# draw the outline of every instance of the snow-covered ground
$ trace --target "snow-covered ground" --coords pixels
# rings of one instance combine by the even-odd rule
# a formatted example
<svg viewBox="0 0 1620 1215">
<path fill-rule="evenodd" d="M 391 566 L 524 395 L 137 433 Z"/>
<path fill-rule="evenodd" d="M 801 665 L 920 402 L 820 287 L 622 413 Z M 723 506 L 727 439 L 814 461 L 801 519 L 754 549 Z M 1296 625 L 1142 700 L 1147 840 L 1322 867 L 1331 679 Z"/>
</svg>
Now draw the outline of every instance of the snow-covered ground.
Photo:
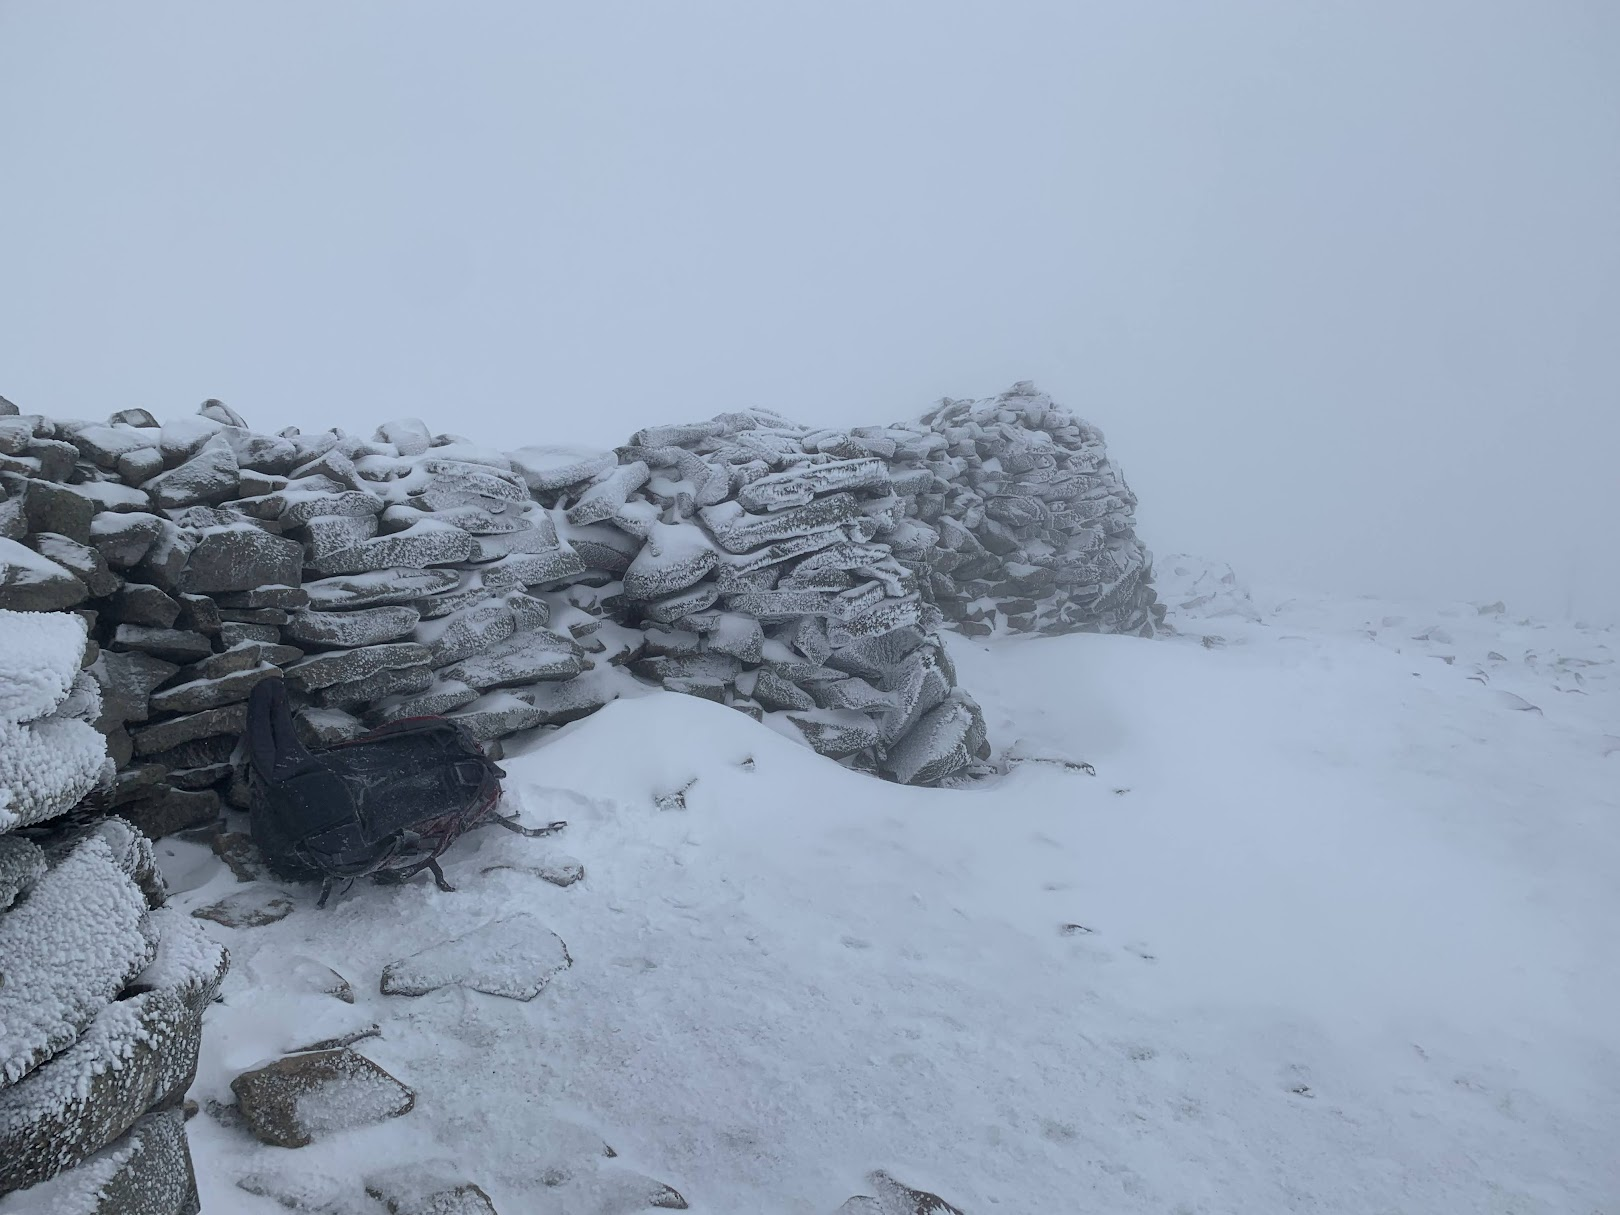
<svg viewBox="0 0 1620 1215">
<path fill-rule="evenodd" d="M 977 1215 L 1535 1212 L 1588 1215 L 1620 1209 L 1620 895 L 1620 633 L 1377 601 L 1228 595 L 1177 615 L 1181 636 L 952 641 L 963 685 L 983 701 L 994 742 L 1016 755 L 1093 764 L 1023 763 L 970 790 L 914 790 L 849 773 L 731 710 L 671 693 L 620 702 L 507 760 L 509 804 L 533 824 L 565 817 L 567 831 L 543 841 L 485 829 L 457 845 L 445 866 L 458 891 L 360 886 L 322 913 L 306 889 L 281 923 L 218 932 L 234 955 L 222 1003 L 210 1014 L 195 1098 L 229 1103 L 231 1078 L 280 1052 L 376 1023 L 382 1033 L 355 1046 L 417 1092 L 409 1115 L 292 1151 L 264 1146 L 206 1113 L 190 1123 L 206 1211 L 282 1212 L 235 1183 L 310 1195 L 309 1209 L 369 1211 L 360 1177 L 436 1157 L 488 1191 L 502 1215 L 602 1215 L 640 1210 L 662 1182 L 710 1215 L 829 1215 L 878 1168 Z M 530 1003 L 450 987 L 415 999 L 378 993 L 388 962 L 521 910 L 564 939 L 573 962 Z M 199 848 L 171 842 L 159 847 L 186 908 L 243 889 Z M 310 990 L 304 957 L 334 968 L 354 984 L 353 1006 Z M 563 889 L 525 871 L 566 853 L 584 863 L 585 880 Z"/>
</svg>

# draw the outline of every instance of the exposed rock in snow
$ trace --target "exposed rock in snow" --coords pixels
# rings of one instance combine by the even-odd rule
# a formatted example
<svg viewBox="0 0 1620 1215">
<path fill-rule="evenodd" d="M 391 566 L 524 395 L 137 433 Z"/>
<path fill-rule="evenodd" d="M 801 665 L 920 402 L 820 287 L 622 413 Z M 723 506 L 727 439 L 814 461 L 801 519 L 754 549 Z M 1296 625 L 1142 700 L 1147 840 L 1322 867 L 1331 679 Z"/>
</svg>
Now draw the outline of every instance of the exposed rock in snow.
<svg viewBox="0 0 1620 1215">
<path fill-rule="evenodd" d="M 323 1136 L 407 1114 L 416 1102 L 412 1091 L 370 1060 L 348 1048 L 286 1057 L 238 1076 L 230 1085 L 250 1129 L 262 1142 L 285 1148 L 300 1148 Z"/>
<path fill-rule="evenodd" d="M 262 927 L 285 918 L 295 910 L 295 904 L 284 892 L 268 886 L 255 886 L 234 893 L 217 902 L 192 911 L 194 917 L 208 920 L 228 928 L 249 928 Z"/>
<path fill-rule="evenodd" d="M 389 964 L 384 970 L 380 988 L 385 995 L 419 996 L 449 985 L 525 1001 L 535 999 L 553 977 L 572 965 L 565 943 L 533 916 L 523 912 L 490 922 L 467 934 Z"/>
<path fill-rule="evenodd" d="M 483 1189 L 463 1178 L 450 1161 L 422 1165 L 408 1165 L 368 1176 L 365 1180 L 366 1193 L 384 1204 L 390 1215 L 497 1215 L 494 1205 Z"/>
</svg>

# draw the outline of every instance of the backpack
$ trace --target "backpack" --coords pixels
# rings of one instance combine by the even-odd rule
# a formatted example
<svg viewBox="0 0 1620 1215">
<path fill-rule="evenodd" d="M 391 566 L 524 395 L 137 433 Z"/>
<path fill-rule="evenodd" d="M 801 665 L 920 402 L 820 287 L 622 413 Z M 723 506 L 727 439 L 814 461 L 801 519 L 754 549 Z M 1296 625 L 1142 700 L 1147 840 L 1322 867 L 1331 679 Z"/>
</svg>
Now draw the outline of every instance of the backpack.
<svg viewBox="0 0 1620 1215">
<path fill-rule="evenodd" d="M 523 828 L 495 813 L 504 774 L 460 724 L 442 717 L 405 718 L 319 752 L 308 749 L 297 736 L 282 679 L 259 681 L 250 694 L 244 740 L 249 766 L 251 834 L 269 869 L 280 878 L 323 881 L 322 907 L 336 881 L 371 875 L 377 881 L 398 882 L 429 869 L 442 890 L 452 890 L 438 863 L 439 857 L 462 833 L 490 821 L 527 835 L 544 835 L 566 824 L 539 829 Z"/>
</svg>

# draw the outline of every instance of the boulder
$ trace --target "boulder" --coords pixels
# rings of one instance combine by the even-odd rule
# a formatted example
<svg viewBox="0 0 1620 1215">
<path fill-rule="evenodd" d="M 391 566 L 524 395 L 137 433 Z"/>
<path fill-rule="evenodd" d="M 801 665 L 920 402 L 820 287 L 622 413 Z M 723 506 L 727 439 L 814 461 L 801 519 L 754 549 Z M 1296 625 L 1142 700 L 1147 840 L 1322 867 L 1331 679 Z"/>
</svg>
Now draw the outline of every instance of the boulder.
<svg viewBox="0 0 1620 1215">
<path fill-rule="evenodd" d="M 85 583 L 64 567 L 10 539 L 0 538 L 0 610 L 48 612 L 64 610 L 84 601 L 91 594 Z"/>
<path fill-rule="evenodd" d="M 126 1132 L 146 1111 L 181 1098 L 195 1074 L 203 1008 L 212 1000 L 225 967 L 224 950 L 192 948 L 188 960 L 197 973 L 194 984 L 157 987 L 105 1007 L 78 1041 L 16 1084 L 0 1091 L 0 1192 L 33 1185 L 82 1162 Z"/>
<path fill-rule="evenodd" d="M 123 584 L 123 580 L 111 572 L 103 556 L 94 548 L 54 533 L 41 532 L 34 538 L 33 547 L 43 556 L 72 573 L 84 583 L 92 596 L 103 597 L 111 594 Z"/>
<path fill-rule="evenodd" d="M 191 593 L 241 592 L 268 585 L 298 585 L 304 552 L 297 542 L 265 532 L 248 524 L 238 526 L 210 530 L 203 535 L 190 555 L 181 578 L 182 588 Z"/>
<path fill-rule="evenodd" d="M 315 695 L 321 707 L 339 709 L 362 705 L 389 696 L 414 694 L 424 691 L 435 682 L 435 672 L 425 664 L 384 669 L 358 679 L 334 684 L 320 689 Z"/>
<path fill-rule="evenodd" d="M 0 835 L 0 912 L 10 907 L 19 895 L 30 889 L 47 869 L 45 854 L 31 841 L 16 835 Z"/>
<path fill-rule="evenodd" d="M 200 678 L 153 693 L 149 701 L 151 710 L 168 713 L 193 713 L 246 700 L 255 684 L 267 678 L 281 678 L 280 668 L 267 664 L 260 664 L 249 669 L 213 678 Z"/>
<path fill-rule="evenodd" d="M 366 727 L 361 721 L 343 710 L 335 708 L 312 708 L 299 709 L 295 714 L 295 726 L 302 741 L 309 747 L 326 747 L 355 738 L 366 732 Z"/>
<path fill-rule="evenodd" d="M 129 722 L 145 722 L 149 716 L 149 695 L 180 669 L 176 664 L 146 653 L 102 650 L 90 670 L 101 689 L 103 710 L 97 726 L 106 729 Z"/>
<path fill-rule="evenodd" d="M 333 1133 L 386 1120 L 409 1112 L 414 1106 L 414 1093 L 375 1063 L 352 1050 L 345 1048 L 290 1056 L 242 1074 L 232 1081 L 231 1087 L 247 1125 L 261 1142 L 284 1148 L 298 1148 Z"/>
<path fill-rule="evenodd" d="M 439 675 L 481 689 L 520 686 L 540 681 L 569 679 L 590 668 L 590 663 L 581 647 L 571 639 L 546 629 L 515 634 L 500 643 L 442 669 Z"/>
<path fill-rule="evenodd" d="M 178 466 L 153 478 L 142 486 L 159 507 L 178 508 L 198 504 L 210 504 L 225 501 L 238 495 L 239 467 L 235 452 L 223 436 L 206 440 L 196 454 Z"/>
<path fill-rule="evenodd" d="M 366 1194 L 383 1204 L 390 1215 L 498 1215 L 487 1193 L 478 1186 L 464 1179 L 450 1162 L 436 1162 L 430 1165 L 406 1164 L 382 1173 L 374 1173 L 365 1179 Z"/>
<path fill-rule="evenodd" d="M 115 592 L 104 609 L 107 619 L 115 623 L 127 623 L 159 628 L 173 628 L 180 611 L 180 604 L 158 587 L 137 583 L 126 583 Z"/>
<path fill-rule="evenodd" d="M 101 509 L 97 501 L 78 487 L 41 480 L 32 480 L 27 483 L 25 506 L 30 532 L 53 532 L 83 543 L 90 541 L 92 521 Z"/>
</svg>

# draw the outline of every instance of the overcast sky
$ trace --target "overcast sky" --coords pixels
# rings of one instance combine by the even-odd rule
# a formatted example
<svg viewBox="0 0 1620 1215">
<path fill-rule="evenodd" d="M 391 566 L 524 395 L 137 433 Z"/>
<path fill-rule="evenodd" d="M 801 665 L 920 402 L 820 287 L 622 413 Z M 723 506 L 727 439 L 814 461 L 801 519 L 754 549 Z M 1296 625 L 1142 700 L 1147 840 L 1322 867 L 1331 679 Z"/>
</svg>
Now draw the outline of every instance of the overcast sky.
<svg viewBox="0 0 1620 1215">
<path fill-rule="evenodd" d="M 481 3 L 0 0 L 0 391 L 28 410 L 91 418 L 134 404 L 176 414 L 218 395 L 262 428 L 339 426 L 361 432 L 400 414 L 494 443 L 620 442 L 636 427 L 760 403 L 813 422 L 887 421 L 916 414 L 941 396 L 986 396 L 1029 378 L 1100 425 L 1143 503 L 1139 525 L 1151 548 L 1227 558 L 1248 574 L 1353 591 L 1506 599 L 1524 610 L 1562 614 L 1572 581 L 1584 615 L 1620 618 L 1620 4 L 1568 2 L 982 3 Z"/>
</svg>

